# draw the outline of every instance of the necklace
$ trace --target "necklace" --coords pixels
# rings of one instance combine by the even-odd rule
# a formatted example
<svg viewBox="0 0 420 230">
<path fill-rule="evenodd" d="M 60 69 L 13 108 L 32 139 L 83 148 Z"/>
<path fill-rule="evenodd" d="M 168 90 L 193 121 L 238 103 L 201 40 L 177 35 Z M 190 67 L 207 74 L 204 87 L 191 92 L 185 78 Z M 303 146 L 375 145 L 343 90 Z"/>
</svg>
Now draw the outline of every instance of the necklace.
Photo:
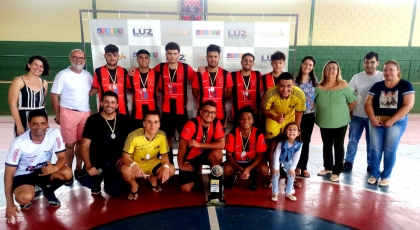
<svg viewBox="0 0 420 230">
<path fill-rule="evenodd" d="M 242 72 L 241 75 L 244 85 L 245 91 L 246 89 L 245 96 L 248 96 L 249 94 L 248 89 L 250 84 L 251 78 L 251 73 L 249 77 L 248 86 L 246 83 L 243 74 L 242 76 Z"/>
<path fill-rule="evenodd" d="M 203 127 L 201 124 L 201 128 L 203 135 L 202 140 L 203 142 L 201 143 L 206 143 L 208 131 L 210 129 L 210 125 L 209 128 L 208 126 L 206 131 L 205 133 Z"/>
<path fill-rule="evenodd" d="M 173 83 L 173 80 L 175 76 L 179 65 L 177 66 L 174 72 L 173 76 L 171 76 L 170 72 L 169 63 L 168 65 L 168 70 L 170 77 L 170 83 Z"/>
<path fill-rule="evenodd" d="M 114 77 L 112 77 L 110 73 L 108 67 L 107 69 L 108 73 L 111 80 L 113 84 L 113 89 L 116 89 L 117 88 L 116 83 L 117 77 L 116 79 L 117 72 L 116 74 L 117 70 L 115 73 Z"/>
<path fill-rule="evenodd" d="M 210 80 L 211 86 L 210 91 L 213 92 L 214 92 L 215 88 L 214 90 L 214 84 L 217 78 L 219 68 L 218 68 L 215 75 L 214 80 L 212 80 L 209 70 L 208 72 Z"/>
<path fill-rule="evenodd" d="M 241 158 L 246 156 L 246 151 L 245 151 L 249 141 L 252 131 L 250 131 L 249 136 L 248 136 L 246 141 L 244 145 L 243 140 L 242 131 L 240 131 L 241 140 L 242 144 L 242 150 L 243 150 L 241 154 Z"/>
<path fill-rule="evenodd" d="M 153 140 L 150 145 L 147 146 L 145 150 L 146 150 L 146 160 L 149 160 L 151 156 L 150 155 L 149 151 L 151 147 L 153 147 L 154 142 L 156 138 L 156 135 L 153 139 Z M 145 135 L 146 140 L 148 140 L 150 142 L 146 137 Z"/>
<path fill-rule="evenodd" d="M 142 91 L 145 92 L 146 92 L 146 86 L 149 74 L 149 72 L 147 72 L 147 75 L 145 81 L 143 82 L 141 75 L 141 73 L 139 69 L 140 76 L 140 80 L 143 86 Z"/>
<path fill-rule="evenodd" d="M 108 121 L 104 116 L 104 118 L 110 129 L 112 133 L 111 136 L 112 139 L 115 139 L 116 138 L 115 129 L 117 120 L 116 115 L 115 113 L 114 122 L 113 128 L 112 129 Z"/>
</svg>

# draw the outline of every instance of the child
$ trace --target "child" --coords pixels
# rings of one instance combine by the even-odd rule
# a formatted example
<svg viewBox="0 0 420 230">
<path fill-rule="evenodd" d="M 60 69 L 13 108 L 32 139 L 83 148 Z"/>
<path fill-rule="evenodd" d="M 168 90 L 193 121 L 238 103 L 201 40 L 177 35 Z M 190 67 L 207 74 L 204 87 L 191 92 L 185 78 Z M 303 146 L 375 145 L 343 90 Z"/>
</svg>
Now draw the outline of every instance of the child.
<svg viewBox="0 0 420 230">
<path fill-rule="evenodd" d="M 295 174 L 295 170 L 299 160 L 301 154 L 302 144 L 300 137 L 300 129 L 296 122 L 292 122 L 287 124 L 284 130 L 284 133 L 280 135 L 280 139 L 278 144 L 274 152 L 274 157 L 273 159 L 274 167 L 272 179 L 272 201 L 277 201 L 278 193 L 279 174 L 280 162 L 284 165 L 286 172 L 288 172 L 287 176 L 286 191 L 286 197 L 295 202 L 297 199 L 293 194 L 293 185 Z"/>
</svg>

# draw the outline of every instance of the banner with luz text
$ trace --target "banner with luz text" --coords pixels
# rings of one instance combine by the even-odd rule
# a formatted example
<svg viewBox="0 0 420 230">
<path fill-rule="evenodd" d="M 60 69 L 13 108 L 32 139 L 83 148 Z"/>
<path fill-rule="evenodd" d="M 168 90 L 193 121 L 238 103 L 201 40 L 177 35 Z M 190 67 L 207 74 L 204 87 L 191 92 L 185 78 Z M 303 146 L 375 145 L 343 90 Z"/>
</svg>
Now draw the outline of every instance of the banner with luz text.
<svg viewBox="0 0 420 230">
<path fill-rule="evenodd" d="M 180 46 L 180 54 L 179 61 L 184 62 L 196 69 L 200 66 L 207 66 L 206 55 L 206 49 L 208 45 L 215 44 L 221 47 L 219 66 L 229 71 L 237 71 L 241 69 L 240 62 L 243 54 L 249 52 L 255 56 L 255 64 L 253 68 L 264 74 L 272 71 L 270 55 L 279 50 L 289 56 L 290 23 L 282 22 L 233 22 L 211 21 L 171 21 L 149 20 L 104 20 L 94 19 L 89 21 L 91 36 L 92 58 L 94 69 L 106 64 L 104 57 L 104 47 L 109 44 L 113 44 L 119 47 L 120 58 L 118 64 L 127 69 L 133 66 L 138 66 L 136 59 L 136 54 L 139 49 L 147 49 L 151 55 L 151 68 L 162 62 L 166 62 L 165 51 L 165 45 L 170 42 L 177 42 Z M 190 119 L 197 114 L 197 105 L 192 95 L 191 85 L 188 85 L 188 115 Z M 231 110 L 231 102 L 227 101 L 228 124 L 232 123 Z M 178 136 L 174 138 L 174 148 L 177 148 Z M 129 110 L 131 110 L 131 95 L 129 95 Z M 283 71 L 287 71 L 288 57 Z M 162 96 L 158 95 L 159 105 Z M 229 125 L 227 131 L 231 130 Z"/>
</svg>

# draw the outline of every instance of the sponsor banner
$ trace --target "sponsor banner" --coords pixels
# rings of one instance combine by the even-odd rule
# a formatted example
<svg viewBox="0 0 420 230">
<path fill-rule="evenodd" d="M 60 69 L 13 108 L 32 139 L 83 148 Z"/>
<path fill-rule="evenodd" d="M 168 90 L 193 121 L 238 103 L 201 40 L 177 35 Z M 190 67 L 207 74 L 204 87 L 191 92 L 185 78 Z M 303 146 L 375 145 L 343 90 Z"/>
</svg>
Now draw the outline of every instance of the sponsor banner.
<svg viewBox="0 0 420 230">
<path fill-rule="evenodd" d="M 289 47 L 278 47 L 274 49 L 272 48 L 274 47 L 267 48 L 255 47 L 254 50 L 254 54 L 255 58 L 254 67 L 253 69 L 258 70 L 263 74 L 272 71 L 271 63 L 271 59 L 270 58 L 273 53 L 277 51 L 283 52 L 286 56 L 285 64 L 283 68 L 283 71 L 287 72 L 288 69 Z M 266 72 L 262 71 L 264 70 L 269 70 Z"/>
<path fill-rule="evenodd" d="M 241 69 L 242 68 L 241 63 L 243 54 L 248 53 L 254 54 L 254 48 L 252 47 L 225 47 L 223 52 L 222 54 L 224 66 L 222 67 L 229 71 L 236 71 Z"/>
<path fill-rule="evenodd" d="M 129 31 L 128 34 L 128 39 L 129 45 L 137 45 L 145 47 L 146 46 L 161 46 L 161 27 L 160 20 L 127 20 L 127 26 Z"/>
<path fill-rule="evenodd" d="M 162 57 L 166 56 L 164 55 L 166 54 L 162 53 L 161 48 L 160 46 L 150 46 L 146 47 L 142 46 L 130 46 L 130 66 L 138 67 L 139 66 L 137 62 L 137 52 L 142 49 L 146 49 L 150 54 L 150 62 L 149 67 L 152 68 L 161 62 Z"/>
<path fill-rule="evenodd" d="M 178 60 L 181 62 L 189 64 L 191 66 L 193 66 L 193 48 L 190 46 L 180 46 L 180 55 Z M 162 52 L 161 59 L 160 57 L 161 62 L 167 62 L 165 46 L 161 46 L 161 54 Z"/>
<path fill-rule="evenodd" d="M 192 36 L 193 39 L 192 46 L 197 46 L 206 47 L 211 44 L 215 44 L 220 46 L 224 46 L 223 40 L 224 32 L 224 22 L 216 21 L 193 21 L 192 24 L 193 33 Z"/>
<path fill-rule="evenodd" d="M 105 51 L 104 53 L 104 48 L 107 44 L 105 45 L 93 45 L 91 46 L 92 52 L 92 61 L 94 68 L 95 69 L 104 65 L 106 65 L 106 61 L 104 57 Z M 119 49 L 119 56 L 118 65 L 123 67 L 128 69 L 131 65 L 130 64 L 130 57 L 129 46 L 127 45 L 117 45 Z"/>
<path fill-rule="evenodd" d="M 290 23 L 282 22 L 255 22 L 255 39 L 254 46 L 257 47 L 289 47 L 290 31 Z"/>
<path fill-rule="evenodd" d="M 192 22 L 190 21 L 161 21 L 161 32 L 162 36 L 161 41 L 163 46 L 170 42 L 176 42 L 178 45 L 183 46 L 191 46 L 192 44 L 192 33 L 193 35 L 192 26 Z"/>
<path fill-rule="evenodd" d="M 128 35 L 127 24 L 125 20 L 89 20 L 91 43 L 95 45 L 120 44 L 118 45 L 128 45 Z"/>
<path fill-rule="evenodd" d="M 224 25 L 224 46 L 227 47 L 253 47 L 254 45 L 254 23 L 238 22 L 225 22 Z"/>
</svg>

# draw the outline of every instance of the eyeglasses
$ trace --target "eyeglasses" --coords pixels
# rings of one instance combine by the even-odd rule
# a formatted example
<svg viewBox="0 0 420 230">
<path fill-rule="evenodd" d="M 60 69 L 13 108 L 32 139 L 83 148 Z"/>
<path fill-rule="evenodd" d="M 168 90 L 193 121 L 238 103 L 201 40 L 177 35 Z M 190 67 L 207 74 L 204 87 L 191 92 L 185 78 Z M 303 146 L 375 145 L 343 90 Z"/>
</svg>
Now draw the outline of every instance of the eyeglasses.
<svg viewBox="0 0 420 230">
<path fill-rule="evenodd" d="M 298 130 L 285 130 L 288 132 L 298 132 Z"/>
<path fill-rule="evenodd" d="M 332 68 L 325 68 L 326 71 L 335 71 L 339 69 L 335 67 L 334 67 Z"/>
<path fill-rule="evenodd" d="M 83 57 L 80 57 L 72 56 L 71 58 L 78 61 L 80 60 L 83 61 L 87 58 Z"/>
<path fill-rule="evenodd" d="M 203 115 L 210 115 L 214 116 L 216 113 L 216 111 L 203 110 L 201 111 L 205 114 Z"/>
</svg>

